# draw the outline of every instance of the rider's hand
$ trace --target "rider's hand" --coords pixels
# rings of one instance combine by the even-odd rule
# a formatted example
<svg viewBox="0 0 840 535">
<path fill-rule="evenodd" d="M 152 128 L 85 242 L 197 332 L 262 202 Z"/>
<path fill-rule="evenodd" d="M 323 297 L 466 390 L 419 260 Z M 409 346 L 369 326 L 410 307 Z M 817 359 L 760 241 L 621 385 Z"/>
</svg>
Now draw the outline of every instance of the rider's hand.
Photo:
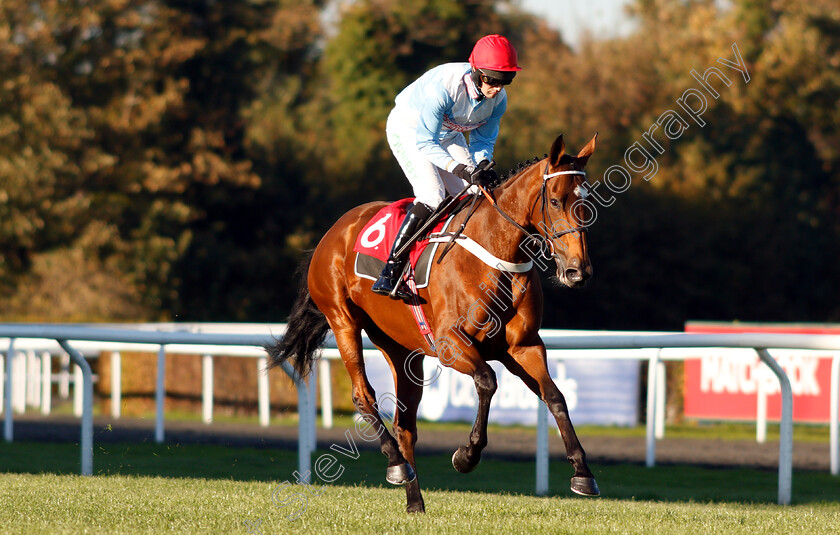
<svg viewBox="0 0 840 535">
<path fill-rule="evenodd" d="M 489 169 L 484 171 L 487 186 L 491 187 L 496 187 L 500 182 L 497 172 L 493 169 Z"/>
<path fill-rule="evenodd" d="M 459 163 L 453 170 L 453 174 L 463 179 L 469 183 L 480 186 L 485 187 L 492 185 L 498 180 L 497 174 L 491 169 L 484 169 L 490 163 L 486 160 L 484 160 L 476 167 Z"/>
<path fill-rule="evenodd" d="M 473 177 L 476 173 L 476 167 L 469 165 L 461 164 L 457 164 L 453 170 L 452 173 L 471 184 L 473 183 Z"/>
<path fill-rule="evenodd" d="M 477 176 L 474 183 L 486 187 L 492 187 L 498 184 L 499 180 L 498 175 L 494 169 L 487 167 L 492 167 L 491 162 L 485 159 L 480 162 L 477 167 Z"/>
</svg>

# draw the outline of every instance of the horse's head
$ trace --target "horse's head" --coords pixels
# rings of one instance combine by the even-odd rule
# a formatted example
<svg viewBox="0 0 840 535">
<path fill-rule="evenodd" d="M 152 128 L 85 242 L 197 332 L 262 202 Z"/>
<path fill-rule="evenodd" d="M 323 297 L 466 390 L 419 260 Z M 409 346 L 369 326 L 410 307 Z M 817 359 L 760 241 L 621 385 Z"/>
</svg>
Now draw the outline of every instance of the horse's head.
<svg viewBox="0 0 840 535">
<path fill-rule="evenodd" d="M 586 176 L 583 170 L 595 148 L 597 133 L 576 156 L 566 155 L 564 142 L 561 134 L 554 142 L 540 177 L 539 193 L 533 204 L 530 216 L 530 222 L 544 239 L 544 250 L 556 263 L 556 274 L 560 282 L 569 287 L 581 287 L 592 274 L 593 270 L 588 256 L 587 235 L 586 227 L 593 222 L 594 216 L 586 197 L 590 190 L 586 186 Z"/>
</svg>

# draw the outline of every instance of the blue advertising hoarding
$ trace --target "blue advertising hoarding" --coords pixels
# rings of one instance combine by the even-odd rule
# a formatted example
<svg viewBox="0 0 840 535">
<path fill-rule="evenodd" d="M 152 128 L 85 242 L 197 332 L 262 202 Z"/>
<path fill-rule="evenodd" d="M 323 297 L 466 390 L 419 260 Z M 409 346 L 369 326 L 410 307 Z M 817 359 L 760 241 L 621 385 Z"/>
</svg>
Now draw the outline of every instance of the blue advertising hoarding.
<svg viewBox="0 0 840 535">
<path fill-rule="evenodd" d="M 632 426 L 638 423 L 639 381 L 639 362 L 634 360 L 549 360 L 548 365 L 550 374 L 565 397 L 573 424 Z M 473 422 L 477 408 L 477 396 L 472 378 L 440 365 L 436 358 L 426 357 L 424 361 L 424 377 L 432 383 L 426 386 L 418 412 L 418 418 L 429 421 L 454 421 Z M 517 376 L 509 372 L 499 362 L 489 362 L 497 377 L 498 389 L 492 400 L 489 418 L 491 423 L 505 424 L 536 425 L 538 398 Z M 381 354 L 365 358 L 367 374 L 380 402 L 380 410 L 386 414 L 392 414 L 394 409 L 393 397 L 384 394 L 394 392 L 391 370 Z"/>
</svg>

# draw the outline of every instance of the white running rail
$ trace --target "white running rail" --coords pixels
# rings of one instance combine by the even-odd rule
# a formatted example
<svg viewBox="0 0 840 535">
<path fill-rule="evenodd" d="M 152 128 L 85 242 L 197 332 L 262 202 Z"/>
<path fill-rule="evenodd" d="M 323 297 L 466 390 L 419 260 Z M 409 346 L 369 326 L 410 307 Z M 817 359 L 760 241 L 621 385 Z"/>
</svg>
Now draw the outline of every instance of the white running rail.
<svg viewBox="0 0 840 535">
<path fill-rule="evenodd" d="M 664 392 L 663 360 L 686 360 L 685 354 L 662 352 L 669 348 L 752 348 L 781 382 L 782 408 L 779 465 L 778 504 L 790 504 L 792 477 L 792 394 L 790 383 L 784 371 L 768 352 L 768 348 L 826 350 L 839 353 L 833 359 L 831 377 L 831 470 L 836 476 L 840 459 L 837 407 L 840 387 L 840 336 L 759 333 L 716 334 L 609 333 L 594 335 L 584 332 L 574 333 L 546 330 L 540 332 L 548 350 L 548 359 L 626 358 L 649 361 L 647 406 L 646 465 L 655 465 L 655 440 L 661 433 Z M 156 348 L 158 352 L 157 399 L 155 439 L 163 442 L 164 430 L 163 407 L 165 358 L 167 352 L 210 355 L 221 354 L 257 357 L 259 370 L 265 369 L 266 357 L 261 347 L 274 342 L 273 336 L 253 324 L 249 333 L 236 333 L 171 331 L 175 328 L 210 328 L 217 331 L 226 327 L 209 324 L 193 324 L 182 326 L 160 324 L 115 328 L 68 325 L 38 325 L 0 324 L 0 338 L 8 338 L 5 365 L 5 412 L 4 435 L 8 442 L 13 438 L 12 381 L 12 363 L 16 341 L 34 339 L 56 341 L 81 368 L 83 380 L 81 437 L 82 475 L 92 475 L 92 379 L 90 367 L 74 345 L 117 348 Z M 315 376 L 308 385 L 286 362 L 282 368 L 293 380 L 297 388 L 299 409 L 299 473 L 306 474 L 310 469 L 310 456 L 315 447 Z M 548 420 L 545 405 L 540 403 L 537 438 L 537 494 L 548 493 Z M 260 395 L 260 423 L 268 425 L 267 401 L 263 409 L 263 399 L 268 397 L 267 377 L 262 372 L 258 388 Z M 212 387 L 208 395 L 206 387 L 203 392 L 205 421 L 212 419 Z M 323 358 L 322 364 L 312 369 L 320 371 L 324 385 L 328 384 L 328 369 Z M 333 356 L 335 343 L 329 335 L 323 357 Z M 212 375 L 212 359 L 204 358 L 203 365 L 206 374 Z M 365 336 L 363 341 L 366 351 L 375 348 Z M 279 333 L 284 329 L 281 325 L 270 327 Z M 329 396 L 329 389 L 322 388 L 322 396 Z M 168 327 L 167 331 L 153 330 Z M 249 328 L 238 325 L 238 330 Z"/>
<path fill-rule="evenodd" d="M 760 333 L 740 333 L 736 334 L 663 334 L 615 335 L 584 335 L 576 336 L 546 335 L 542 336 L 551 358 L 587 358 L 579 352 L 562 354 L 556 350 L 623 349 L 709 348 L 753 348 L 762 361 L 770 368 L 780 381 L 782 402 L 779 455 L 778 504 L 789 504 L 791 499 L 793 431 L 792 406 L 793 399 L 790 382 L 784 371 L 768 352 L 768 348 L 840 351 L 840 336 Z M 654 351 L 649 358 L 646 437 L 647 450 L 646 461 L 647 467 L 655 464 L 655 445 L 658 372 L 660 361 L 660 351 Z M 547 440 L 539 439 L 537 447 L 537 467 L 547 466 L 548 449 Z M 537 474 L 537 490 L 548 490 L 547 470 Z M 838 423 L 833 412 L 831 437 L 835 438 Z M 830 446 L 834 457 L 838 446 L 835 441 Z M 537 437 L 548 436 L 538 428 Z M 833 385 L 837 382 L 834 378 L 839 370 L 833 369 Z M 673 360 L 683 360 L 687 357 L 673 356 Z M 835 401 L 837 394 L 833 389 L 831 398 Z M 546 418 L 538 418 L 538 424 L 546 422 Z M 544 404 L 540 404 L 540 411 L 547 411 Z M 629 357 L 639 359 L 637 355 Z"/>
<path fill-rule="evenodd" d="M 156 415 L 155 438 L 158 443 L 164 440 L 163 402 L 166 352 L 199 352 L 213 346 L 225 346 L 236 350 L 255 353 L 264 371 L 267 360 L 264 351 L 258 349 L 275 341 L 270 334 L 244 334 L 159 331 L 67 325 L 38 325 L 0 324 L 0 338 L 10 339 L 6 355 L 4 435 L 6 441 L 13 441 L 13 412 L 11 402 L 13 395 L 13 375 L 12 364 L 16 341 L 21 339 L 55 340 L 81 369 L 83 380 L 83 408 L 81 422 L 81 475 L 92 475 L 93 457 L 93 386 L 91 369 L 84 357 L 73 345 L 78 342 L 104 342 L 112 344 L 140 344 L 146 347 L 156 347 L 158 352 L 158 367 L 156 393 Z M 308 416 L 299 418 L 299 472 L 304 475 L 310 471 L 311 452 L 314 448 L 314 413 L 311 408 L 312 401 L 307 384 L 287 362 L 281 367 L 294 382 L 298 393 L 299 414 Z M 267 386 L 263 386 L 261 379 L 259 389 L 267 398 Z"/>
</svg>

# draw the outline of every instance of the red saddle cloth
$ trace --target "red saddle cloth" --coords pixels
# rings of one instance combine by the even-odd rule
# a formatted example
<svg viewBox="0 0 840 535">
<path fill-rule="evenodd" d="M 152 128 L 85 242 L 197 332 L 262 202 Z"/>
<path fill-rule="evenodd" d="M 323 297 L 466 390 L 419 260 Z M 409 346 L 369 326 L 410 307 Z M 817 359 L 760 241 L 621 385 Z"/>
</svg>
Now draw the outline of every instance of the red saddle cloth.
<svg viewBox="0 0 840 535">
<path fill-rule="evenodd" d="M 414 199 L 409 198 L 396 201 L 381 209 L 365 226 L 357 237 L 353 251 L 365 255 L 373 257 L 386 262 L 395 238 L 407 211 Z M 413 244 L 409 257 L 411 266 L 415 267 L 420 256 L 428 244 L 428 240 L 418 240 Z M 446 220 L 441 220 L 435 225 L 433 232 L 439 232 L 443 227 Z"/>
</svg>

